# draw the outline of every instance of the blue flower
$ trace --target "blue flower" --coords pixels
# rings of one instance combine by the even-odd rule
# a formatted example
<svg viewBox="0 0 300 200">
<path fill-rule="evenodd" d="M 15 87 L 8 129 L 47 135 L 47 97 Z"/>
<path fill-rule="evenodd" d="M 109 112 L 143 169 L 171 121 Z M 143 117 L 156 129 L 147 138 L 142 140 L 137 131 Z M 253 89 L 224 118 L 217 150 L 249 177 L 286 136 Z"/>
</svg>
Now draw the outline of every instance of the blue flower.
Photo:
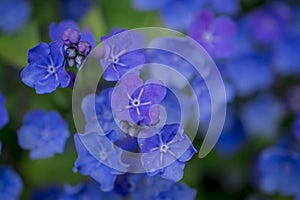
<svg viewBox="0 0 300 200">
<path fill-rule="evenodd" d="M 116 119 L 128 121 L 138 125 L 140 124 L 145 125 L 154 124 L 158 122 L 159 118 L 160 109 L 158 104 L 163 100 L 166 94 L 166 87 L 161 84 L 163 83 L 153 81 L 149 81 L 144 84 L 143 82 L 136 73 L 129 73 L 124 75 L 120 81 L 120 83 L 114 90 L 111 103 L 113 112 L 115 112 Z"/>
<path fill-rule="evenodd" d="M 220 0 L 211 0 L 210 3 L 210 4 L 214 10 L 220 13 L 227 14 L 231 14 L 229 15 L 236 14 L 240 11 L 240 0 L 227 0 L 225 4 L 224 1 Z"/>
<path fill-rule="evenodd" d="M 1 115 L 0 120 L 0 129 L 4 127 L 8 122 L 9 118 L 8 112 L 5 107 L 5 99 L 1 92 L 0 93 L 0 117 Z"/>
<path fill-rule="evenodd" d="M 93 35 L 89 32 L 87 31 L 81 33 L 77 23 L 71 20 L 64 20 L 58 24 L 52 23 L 49 28 L 50 38 L 54 41 L 58 43 L 59 43 L 59 45 L 63 46 L 64 53 L 66 56 L 70 67 L 76 65 L 76 67 L 80 69 L 84 61 L 95 45 L 95 39 Z"/>
<path fill-rule="evenodd" d="M 85 132 L 89 132 L 93 131 L 103 135 L 107 135 L 112 141 L 116 141 L 124 139 L 125 135 L 120 129 L 116 122 L 115 122 L 111 107 L 111 98 L 112 88 L 108 88 L 103 90 L 98 94 L 89 94 L 83 99 L 81 107 L 85 117 L 86 121 Z"/>
<path fill-rule="evenodd" d="M 26 114 L 24 119 L 23 126 L 19 129 L 17 133 L 18 137 L 18 142 L 22 149 L 30 150 L 30 158 L 32 159 L 47 158 L 52 156 L 56 153 L 63 153 L 66 141 L 70 134 L 66 122 L 62 118 L 56 111 L 52 111 L 48 112 L 41 110 L 35 110 Z"/>
<path fill-rule="evenodd" d="M 283 104 L 271 94 L 262 94 L 253 98 L 249 101 L 244 104 L 241 110 L 241 118 L 247 132 L 252 135 L 263 136 L 271 138 L 275 136 L 279 129 L 279 125 L 281 121 L 285 115 L 285 108 Z"/>
<path fill-rule="evenodd" d="M 10 200 L 15 200 L 19 199 L 21 193 L 23 189 L 23 185 L 22 181 L 20 177 L 14 170 L 9 167 L 3 166 L 1 166 L 0 169 L 0 195 L 1 199 Z"/>
<path fill-rule="evenodd" d="M 51 199 L 55 200 L 59 198 L 61 194 L 61 188 L 57 185 L 46 185 L 48 186 L 40 187 L 34 190 L 30 196 L 30 199 L 35 200 L 47 200 Z"/>
<path fill-rule="evenodd" d="M 147 173 L 151 176 L 158 174 L 163 178 L 176 182 L 180 180 L 183 176 L 183 171 L 185 164 L 196 152 L 196 151 L 188 137 L 184 133 L 178 124 L 169 124 L 171 125 L 166 125 L 157 133 L 152 136 L 148 137 L 145 135 L 139 135 L 138 142 L 142 153 L 141 157 L 141 161 L 143 166 Z"/>
<path fill-rule="evenodd" d="M 285 149 L 277 148 L 271 148 L 262 152 L 259 158 L 258 165 L 259 179 L 259 183 L 260 189 L 264 192 L 268 194 L 273 194 L 278 192 L 283 195 L 290 196 L 295 196 L 299 194 L 300 188 L 300 158 L 298 154 L 294 152 Z"/>
<path fill-rule="evenodd" d="M 181 199 L 184 197 L 184 199 L 191 200 L 195 199 L 196 193 L 196 191 L 181 183 L 175 183 L 171 181 L 162 178 L 158 176 L 153 176 L 151 177 L 144 174 L 134 174 L 129 177 L 129 181 L 131 185 L 131 193 L 130 193 L 133 200 L 147 199 L 170 199 L 174 200 Z"/>
<path fill-rule="evenodd" d="M 50 93 L 56 90 L 57 86 L 64 88 L 68 86 L 70 81 L 70 78 L 68 74 L 65 70 L 65 66 L 64 57 L 62 49 L 58 43 L 54 42 L 49 45 L 41 41 L 37 46 L 29 50 L 28 55 L 28 61 L 29 65 L 21 72 L 21 77 L 23 82 L 27 85 L 35 89 L 38 94 Z"/>
<path fill-rule="evenodd" d="M 1 17 L 0 26 L 0 31 L 5 33 L 8 34 L 15 33 L 20 30 L 23 26 L 28 20 L 30 18 L 31 10 L 30 2 L 29 1 L 21 0 L 1 0 L 0 3 L 0 19 Z"/>
<path fill-rule="evenodd" d="M 131 69 L 145 63 L 145 57 L 143 51 L 138 49 L 143 47 L 143 39 L 141 35 L 135 34 L 126 30 L 113 31 L 113 34 L 111 37 L 102 37 L 101 39 L 104 47 L 105 53 L 104 58 L 101 59 L 100 62 L 104 70 L 103 76 L 105 80 L 110 81 L 116 81 L 120 79 L 123 75 Z"/>
<path fill-rule="evenodd" d="M 225 16 L 221 16 L 215 19 L 214 13 L 210 10 L 204 10 L 199 12 L 193 20 L 190 26 L 188 31 L 188 35 L 194 39 L 200 44 L 214 57 L 228 57 L 232 54 L 233 46 L 232 48 L 233 42 L 232 43 L 236 30 L 236 26 L 234 21 L 229 18 Z"/>
<path fill-rule="evenodd" d="M 93 181 L 89 182 L 79 183 L 78 185 L 74 186 L 73 186 L 66 184 L 64 187 L 64 191 L 62 195 L 57 199 L 59 200 L 70 200 L 95 199 L 111 199 L 116 200 L 121 199 L 118 195 L 112 192 L 102 192 L 99 187 L 99 185 L 97 182 Z"/>
<path fill-rule="evenodd" d="M 159 10 L 160 15 L 165 25 L 170 28 L 183 31 L 186 30 L 192 19 L 200 7 L 202 7 L 203 3 L 202 1 L 194 0 L 155 0 L 151 1 L 145 0 L 133 0 L 132 2 L 134 7 L 139 10 L 147 10 L 145 11 L 154 10 Z"/>
<path fill-rule="evenodd" d="M 79 171 L 83 175 L 87 175 L 91 177 L 99 183 L 100 183 L 102 191 L 111 191 L 114 187 L 114 183 L 117 176 L 125 173 L 127 165 L 121 161 L 121 155 L 122 151 L 120 149 L 116 149 L 113 144 L 106 137 L 94 132 L 90 132 L 83 134 L 74 134 L 74 140 L 75 144 L 78 155 L 78 157 L 75 163 L 74 172 Z"/>
<path fill-rule="evenodd" d="M 246 96 L 251 94 L 259 90 L 263 90 L 269 88 L 273 82 L 274 78 L 270 67 L 269 60 L 266 56 L 252 53 L 246 55 L 242 55 L 231 59 L 228 63 L 226 67 L 225 66 L 226 75 L 232 83 L 235 88 L 238 95 L 242 96 Z"/>
<path fill-rule="evenodd" d="M 298 115 L 293 125 L 293 132 L 296 137 L 300 139 L 300 115 Z"/>
</svg>

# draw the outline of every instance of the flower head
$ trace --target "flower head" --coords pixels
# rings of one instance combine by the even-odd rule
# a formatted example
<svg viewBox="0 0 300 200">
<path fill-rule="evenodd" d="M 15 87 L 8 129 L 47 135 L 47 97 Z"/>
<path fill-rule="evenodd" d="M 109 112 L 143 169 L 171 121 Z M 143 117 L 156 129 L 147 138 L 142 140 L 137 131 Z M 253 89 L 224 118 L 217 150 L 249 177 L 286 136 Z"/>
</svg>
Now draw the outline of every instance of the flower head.
<svg viewBox="0 0 300 200">
<path fill-rule="evenodd" d="M 114 187 L 114 183 L 116 179 L 117 175 L 124 174 L 126 170 L 127 165 L 122 162 L 121 157 L 121 150 L 117 149 L 106 137 L 95 132 L 91 132 L 83 134 L 74 134 L 74 140 L 75 144 L 78 155 L 78 157 L 75 163 L 74 171 L 80 171 L 81 174 L 90 176 L 99 183 L 100 183 L 102 191 L 111 191 Z"/>
<path fill-rule="evenodd" d="M 63 153 L 66 141 L 70 134 L 66 122 L 62 118 L 56 111 L 52 111 L 48 112 L 40 110 L 34 110 L 26 115 L 24 119 L 23 126 L 19 129 L 17 133 L 18 137 L 18 142 L 22 149 L 30 150 L 30 158 L 32 159 L 47 158 L 52 156 L 56 153 Z"/>
<path fill-rule="evenodd" d="M 142 135 L 138 138 L 138 142 L 142 153 L 141 158 L 142 163 L 144 168 L 148 174 L 152 176 L 158 174 L 163 178 L 177 182 L 181 179 L 183 175 L 183 171 L 186 161 L 190 160 L 192 156 L 196 153 L 196 151 L 188 137 L 184 133 L 178 124 L 169 124 L 171 125 L 166 125 L 157 133 L 152 136 L 148 137 Z"/>
<path fill-rule="evenodd" d="M 53 42 L 49 45 L 41 41 L 37 46 L 29 50 L 28 55 L 28 61 L 29 65 L 21 72 L 21 77 L 23 82 L 27 85 L 35 89 L 38 94 L 50 93 L 56 90 L 57 86 L 64 88 L 68 86 L 70 81 L 70 78 L 68 74 L 65 70 L 65 65 L 63 52 L 61 46 L 57 42 Z"/>
<path fill-rule="evenodd" d="M 229 57 L 232 53 L 232 41 L 236 31 L 236 26 L 234 22 L 230 18 L 223 16 L 216 18 L 211 10 L 204 10 L 199 12 L 192 22 L 190 26 L 188 31 L 188 35 L 194 39 L 199 43 L 214 57 Z"/>
<path fill-rule="evenodd" d="M 23 189 L 23 185 L 22 181 L 20 177 L 14 170 L 9 167 L 3 166 L 1 166 L 0 169 L 0 193 L 1 199 L 18 199 Z"/>
</svg>

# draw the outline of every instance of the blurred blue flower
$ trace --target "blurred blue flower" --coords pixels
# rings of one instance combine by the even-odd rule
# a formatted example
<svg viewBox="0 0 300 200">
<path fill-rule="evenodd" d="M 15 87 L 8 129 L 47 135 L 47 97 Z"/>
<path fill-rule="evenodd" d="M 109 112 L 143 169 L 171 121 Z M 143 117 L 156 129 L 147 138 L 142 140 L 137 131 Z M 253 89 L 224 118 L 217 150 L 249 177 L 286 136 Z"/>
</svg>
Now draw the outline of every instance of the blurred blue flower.
<svg viewBox="0 0 300 200">
<path fill-rule="evenodd" d="M 22 27 L 29 19 L 31 14 L 31 8 L 30 1 L 24 0 L 1 0 L 0 3 L 0 19 L 1 17 L 0 24 L 0 31 L 6 33 L 6 34 L 10 34 L 18 32 Z"/>
<path fill-rule="evenodd" d="M 213 10 L 214 10 L 219 13 L 233 15 L 233 14 L 237 14 L 240 10 L 240 0 L 227 0 L 225 4 L 223 0 L 212 0 L 207 2 L 211 3 L 210 4 Z"/>
<path fill-rule="evenodd" d="M 49 45 L 41 41 L 37 46 L 29 50 L 28 55 L 28 61 L 29 65 L 21 72 L 21 77 L 23 82 L 27 85 L 35 89 L 38 94 L 50 93 L 56 90 L 59 85 L 62 89 L 68 86 L 70 81 L 70 77 L 65 70 L 65 65 L 63 51 L 61 47 L 57 42 L 53 42 Z"/>
<path fill-rule="evenodd" d="M 35 200 L 56 200 L 60 197 L 61 193 L 61 188 L 59 186 L 55 185 L 48 185 L 34 190 L 30 196 L 31 196 L 30 199 Z"/>
<path fill-rule="evenodd" d="M 5 107 L 5 99 L 2 93 L 0 91 L 0 129 L 2 128 L 8 123 L 9 117 L 7 109 Z"/>
<path fill-rule="evenodd" d="M 298 154 L 294 152 L 288 150 L 277 148 L 271 148 L 263 151 L 260 156 L 258 162 L 259 182 L 259 186 L 261 190 L 265 193 L 269 194 L 273 194 L 278 192 L 282 195 L 289 196 L 294 196 L 299 195 L 300 187 L 300 158 Z"/>
<path fill-rule="evenodd" d="M 60 1 L 62 8 L 62 14 L 64 19 L 71 19 L 77 21 L 79 21 L 92 7 L 95 2 L 94 0 L 62 0 L 64 1 Z"/>
<path fill-rule="evenodd" d="M 20 177 L 14 170 L 9 167 L 5 166 L 0 166 L 0 198 L 4 200 L 15 200 L 19 199 L 21 193 L 23 189 L 23 183 Z"/>
<path fill-rule="evenodd" d="M 159 10 L 160 15 L 162 19 L 162 20 L 167 27 L 170 28 L 182 31 L 186 30 L 188 27 L 198 9 L 201 8 L 204 3 L 204 2 L 196 0 L 155 0 L 151 1 L 143 0 L 133 0 L 133 5 L 136 9 L 149 11 L 150 10 Z"/>
<path fill-rule="evenodd" d="M 236 31 L 236 27 L 235 22 L 228 17 L 222 16 L 216 18 L 211 10 L 206 9 L 199 12 L 196 17 L 192 21 L 188 31 L 188 35 L 194 39 L 200 44 L 214 57 L 229 57 L 232 53 L 233 44 L 232 41 Z"/>
<path fill-rule="evenodd" d="M 139 135 L 138 142 L 142 153 L 141 158 L 142 164 L 148 175 L 153 176 L 159 174 L 163 178 L 177 182 L 183 177 L 185 162 L 191 159 L 193 155 L 197 152 L 193 146 L 190 140 L 184 133 L 182 129 L 178 124 L 169 124 L 171 125 L 166 125 L 157 133 L 151 136 L 147 135 Z"/>
<path fill-rule="evenodd" d="M 83 134 L 74 134 L 74 140 L 75 144 L 78 155 L 78 157 L 75 163 L 74 172 L 79 171 L 83 175 L 87 175 L 91 177 L 99 183 L 100 183 L 102 191 L 111 191 L 114 187 L 114 183 L 117 176 L 125 173 L 127 165 L 123 163 L 121 159 L 121 155 L 122 151 L 114 147 L 113 143 L 110 142 L 106 137 L 94 132 L 91 132 Z"/>
<path fill-rule="evenodd" d="M 171 181 L 162 178 L 158 176 L 154 176 L 150 177 L 145 174 L 134 174 L 129 177 L 129 181 L 131 185 L 131 195 L 133 199 L 134 200 L 147 199 L 170 199 L 174 200 L 181 199 L 184 197 L 184 199 L 191 200 L 195 199 L 196 193 L 196 191 L 190 188 L 186 185 L 181 183 L 175 183 Z"/>
<path fill-rule="evenodd" d="M 131 69 L 145 63 L 145 58 L 144 54 L 142 50 L 135 50 L 143 47 L 143 39 L 141 35 L 135 34 L 126 30 L 120 29 L 113 31 L 110 36 L 105 36 L 101 38 L 101 40 L 105 50 L 104 58 L 100 59 L 100 62 L 104 70 L 103 76 L 105 80 L 110 81 L 116 81 L 120 79 L 123 75 Z"/>
<path fill-rule="evenodd" d="M 64 191 L 63 193 L 58 200 L 82 200 L 84 199 L 89 200 L 100 199 L 98 200 L 105 199 L 110 199 L 115 200 L 122 199 L 114 193 L 112 192 L 102 192 L 98 183 L 93 181 L 90 182 L 79 183 L 77 186 L 73 186 L 66 184 L 64 187 Z"/>
<path fill-rule="evenodd" d="M 243 105 L 241 112 L 241 118 L 246 130 L 248 134 L 253 135 L 262 136 L 270 138 L 274 137 L 279 130 L 279 126 L 281 121 L 285 115 L 285 108 L 283 104 L 276 98 L 271 94 L 264 93 L 253 98 L 249 101 Z"/>
<path fill-rule="evenodd" d="M 299 68 L 300 58 L 299 54 L 300 50 L 300 36 L 293 33 L 292 33 L 290 34 L 289 34 L 284 38 L 276 42 L 272 50 L 273 52 L 272 58 L 273 64 L 275 71 L 281 74 L 286 75 L 299 75 L 300 73 L 300 66 Z"/>
<path fill-rule="evenodd" d="M 300 139 L 300 115 L 298 115 L 293 125 L 293 132 L 295 136 L 299 139 Z"/>
<path fill-rule="evenodd" d="M 63 20 L 65 21 L 61 21 L 59 24 L 53 23 L 49 26 L 50 39 L 51 37 L 52 41 L 54 41 L 58 43 L 62 46 L 63 46 L 64 52 L 67 58 L 69 66 L 73 67 L 72 66 L 76 65 L 77 69 L 81 67 L 85 59 L 93 48 L 94 48 L 96 42 L 94 37 L 93 34 L 88 31 L 81 32 L 77 23 L 71 20 Z"/>
<path fill-rule="evenodd" d="M 163 100 L 166 94 L 166 89 L 164 85 L 160 82 L 150 81 L 144 84 L 137 73 L 129 73 L 124 75 L 120 81 L 120 83 L 114 90 L 111 103 L 113 112 L 115 112 L 115 116 L 117 119 L 127 121 L 137 125 L 141 123 L 142 125 L 146 125 L 153 124 L 157 123 L 159 119 L 160 109 L 158 104 Z"/>
<path fill-rule="evenodd" d="M 281 2 L 274 1 L 264 6 L 251 11 L 247 17 L 246 23 L 248 28 L 247 29 L 251 34 L 254 39 L 259 42 L 265 44 L 269 44 L 277 41 L 283 37 L 285 33 L 288 29 L 289 21 L 291 19 L 292 11 L 288 4 Z"/>
<path fill-rule="evenodd" d="M 247 140 L 247 136 L 243 125 L 240 121 L 235 114 L 236 114 L 233 109 L 233 108 L 229 107 L 228 111 L 227 109 L 225 124 L 220 137 L 215 147 L 216 152 L 220 155 L 223 156 L 231 156 L 238 152 L 245 144 Z"/>
<path fill-rule="evenodd" d="M 17 131 L 18 141 L 20 147 L 26 150 L 30 150 L 30 158 L 33 159 L 47 158 L 52 156 L 57 153 L 63 153 L 66 141 L 70 134 L 66 123 L 60 115 L 55 111 L 51 111 L 49 112 L 41 110 L 35 110 L 26 114 L 23 123 L 22 127 Z"/>
<path fill-rule="evenodd" d="M 241 96 L 245 96 L 249 95 L 258 90 L 262 90 L 267 89 L 272 85 L 274 77 L 271 70 L 269 61 L 267 57 L 261 54 L 255 54 L 251 53 L 251 54 L 244 55 L 236 57 L 230 59 L 225 69 L 226 71 L 226 75 L 233 84 L 236 90 L 237 94 Z"/>
</svg>

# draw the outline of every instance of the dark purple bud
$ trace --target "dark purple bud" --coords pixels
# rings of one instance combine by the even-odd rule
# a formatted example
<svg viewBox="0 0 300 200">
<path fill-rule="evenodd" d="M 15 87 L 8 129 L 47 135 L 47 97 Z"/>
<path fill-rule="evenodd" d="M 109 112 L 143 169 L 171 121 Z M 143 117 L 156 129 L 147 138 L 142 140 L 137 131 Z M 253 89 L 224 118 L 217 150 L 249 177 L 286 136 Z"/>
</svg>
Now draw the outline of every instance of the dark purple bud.
<svg viewBox="0 0 300 200">
<path fill-rule="evenodd" d="M 91 45 L 87 42 L 79 42 L 78 47 L 78 52 L 82 55 L 86 56 L 90 53 L 91 49 Z"/>
<path fill-rule="evenodd" d="M 62 34 L 62 39 L 65 45 L 70 45 L 77 44 L 80 40 L 80 33 L 77 31 L 73 29 L 68 28 L 68 29 L 65 30 Z"/>
<path fill-rule="evenodd" d="M 68 71 L 67 73 L 69 74 L 70 78 L 71 79 L 69 84 L 68 87 L 73 88 L 75 83 L 76 78 L 76 74 L 72 71 Z"/>
<path fill-rule="evenodd" d="M 67 57 L 68 58 L 75 58 L 77 54 L 76 49 L 76 47 L 71 47 L 73 46 L 69 47 L 65 48 L 65 54 Z M 66 45 L 64 46 L 66 47 Z"/>
</svg>

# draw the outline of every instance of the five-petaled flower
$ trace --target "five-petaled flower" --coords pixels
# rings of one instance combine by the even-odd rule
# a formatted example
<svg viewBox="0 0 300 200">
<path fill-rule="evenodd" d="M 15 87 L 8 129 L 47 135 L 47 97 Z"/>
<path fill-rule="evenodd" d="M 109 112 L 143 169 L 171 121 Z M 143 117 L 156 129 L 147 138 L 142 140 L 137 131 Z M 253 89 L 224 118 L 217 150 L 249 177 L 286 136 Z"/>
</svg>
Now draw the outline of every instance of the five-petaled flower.
<svg viewBox="0 0 300 200">
<path fill-rule="evenodd" d="M 177 124 L 170 124 L 164 126 L 159 132 L 152 136 L 148 137 L 147 138 L 147 134 L 140 133 L 138 140 L 139 145 L 142 153 L 141 158 L 142 164 L 148 175 L 152 176 L 158 174 L 163 178 L 171 180 L 176 182 L 180 180 L 183 175 L 183 171 L 186 161 L 190 160 L 192 156 L 196 153 L 196 150 L 193 146 L 190 140 L 184 133 L 182 128 Z"/>
<path fill-rule="evenodd" d="M 35 89 L 38 94 L 50 93 L 56 90 L 59 85 L 62 89 L 68 86 L 70 81 L 70 77 L 65 69 L 65 65 L 63 51 L 61 46 L 57 42 L 53 42 L 49 45 L 41 41 L 37 46 L 29 50 L 28 55 L 28 61 L 29 65 L 21 72 L 21 77 L 23 82 L 27 85 Z"/>
<path fill-rule="evenodd" d="M 114 90 L 112 94 L 112 109 L 115 114 L 115 117 L 119 120 L 123 120 L 131 122 L 135 124 L 148 125 L 157 123 L 159 119 L 159 115 L 160 111 L 159 103 L 163 100 L 166 95 L 167 90 L 165 86 L 161 83 L 157 81 L 149 81 L 144 84 L 143 82 L 136 73 L 129 73 L 124 75 L 120 81 L 120 83 Z"/>
<path fill-rule="evenodd" d="M 47 158 L 52 156 L 56 153 L 63 153 L 66 141 L 70 134 L 66 122 L 62 118 L 56 111 L 52 111 L 48 112 L 41 110 L 35 110 L 25 115 L 23 126 L 19 129 L 17 133 L 18 137 L 18 142 L 22 149 L 30 150 L 30 158 L 33 159 Z"/>
</svg>

